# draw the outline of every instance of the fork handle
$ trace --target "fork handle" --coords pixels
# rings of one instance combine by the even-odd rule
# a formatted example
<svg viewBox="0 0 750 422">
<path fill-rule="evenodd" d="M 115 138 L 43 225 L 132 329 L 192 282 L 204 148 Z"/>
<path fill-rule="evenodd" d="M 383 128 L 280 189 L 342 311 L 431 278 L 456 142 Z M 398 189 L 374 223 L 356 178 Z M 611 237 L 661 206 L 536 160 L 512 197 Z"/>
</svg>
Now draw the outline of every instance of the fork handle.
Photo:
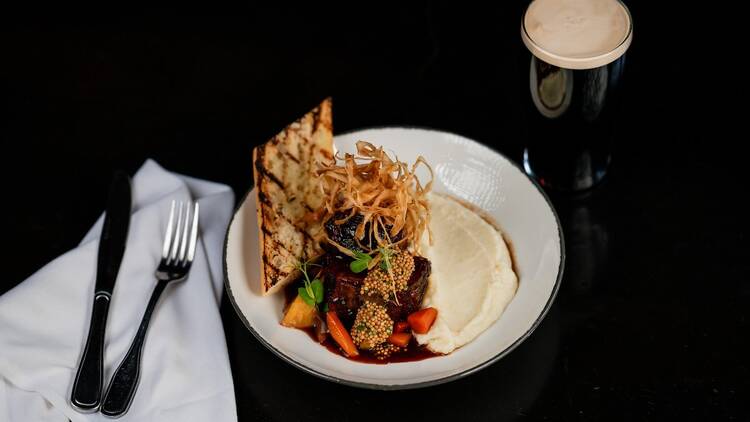
<svg viewBox="0 0 750 422">
<path fill-rule="evenodd" d="M 139 381 L 141 357 L 146 334 L 152 314 L 157 303 L 168 282 L 160 280 L 156 284 L 135 337 L 128 351 L 113 376 L 105 394 L 100 410 L 105 416 L 118 417 L 126 413 L 133 400 Z"/>
</svg>

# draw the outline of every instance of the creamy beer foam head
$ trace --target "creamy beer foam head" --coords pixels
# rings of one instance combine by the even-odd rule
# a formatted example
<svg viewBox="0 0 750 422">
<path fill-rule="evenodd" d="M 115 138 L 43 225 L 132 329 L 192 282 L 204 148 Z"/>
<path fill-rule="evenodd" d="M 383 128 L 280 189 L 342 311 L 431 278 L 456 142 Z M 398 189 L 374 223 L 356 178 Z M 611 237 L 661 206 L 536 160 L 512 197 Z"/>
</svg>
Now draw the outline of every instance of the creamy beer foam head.
<svg viewBox="0 0 750 422">
<path fill-rule="evenodd" d="M 630 14 L 625 6 L 617 0 L 535 0 L 529 6 L 525 14 L 521 30 L 522 38 L 528 49 L 538 58 L 556 66 L 573 69 L 584 69 L 602 66 L 615 60 L 627 50 L 632 38 L 632 27 Z"/>
</svg>

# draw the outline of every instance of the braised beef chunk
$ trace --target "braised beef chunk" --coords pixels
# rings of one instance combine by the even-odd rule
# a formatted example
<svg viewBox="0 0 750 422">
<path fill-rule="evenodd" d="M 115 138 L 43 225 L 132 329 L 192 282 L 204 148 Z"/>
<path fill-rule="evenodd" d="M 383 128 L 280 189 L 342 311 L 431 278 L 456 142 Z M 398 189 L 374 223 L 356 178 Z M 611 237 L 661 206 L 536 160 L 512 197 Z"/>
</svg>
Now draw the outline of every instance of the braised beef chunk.
<svg viewBox="0 0 750 422">
<path fill-rule="evenodd" d="M 359 308 L 365 299 L 360 294 L 360 290 L 367 272 L 356 274 L 349 269 L 350 258 L 330 253 L 324 256 L 321 260 L 322 271 L 320 276 L 324 283 L 326 301 L 329 310 L 335 312 L 347 328 L 351 327 Z M 389 316 L 394 321 L 403 321 L 412 313 L 419 310 L 428 284 L 428 278 L 431 272 L 431 264 L 426 258 L 415 256 L 414 261 L 415 267 L 407 283 L 407 290 L 398 293 L 398 305 L 393 299 L 386 303 L 377 296 L 370 296 L 366 299 L 375 301 L 385 306 Z"/>
<path fill-rule="evenodd" d="M 340 224 L 335 224 L 334 220 L 339 220 L 345 218 L 346 214 L 340 212 L 337 213 L 325 223 L 324 227 L 329 238 L 347 249 L 358 252 L 366 252 L 361 248 L 360 248 L 355 239 L 355 234 L 357 226 L 362 222 L 363 218 L 361 214 L 356 214 L 344 223 Z"/>
<path fill-rule="evenodd" d="M 406 290 L 398 293 L 398 304 L 394 301 L 389 301 L 387 305 L 387 312 L 393 321 L 404 321 L 412 313 L 420 309 L 422 301 L 428 285 L 428 279 L 431 272 L 431 264 L 429 260 L 423 257 L 415 256 L 414 258 L 415 268 L 408 281 Z"/>
<path fill-rule="evenodd" d="M 365 253 L 367 251 L 362 248 L 355 239 L 356 229 L 363 219 L 362 214 L 357 214 L 348 219 L 345 223 L 337 224 L 333 221 L 345 219 L 348 214 L 339 212 L 326 222 L 324 226 L 327 234 L 329 238 L 344 247 L 352 251 Z M 374 239 L 369 239 L 366 235 L 364 239 L 360 239 L 360 243 L 365 246 L 370 250 L 376 249 L 377 245 Z M 370 229 L 369 223 L 365 225 L 364 232 L 368 234 Z M 401 239 L 400 232 L 399 235 L 390 240 L 396 242 Z M 332 246 L 328 248 L 333 252 L 335 251 Z M 385 233 L 381 233 L 381 237 L 385 237 Z"/>
<path fill-rule="evenodd" d="M 325 289 L 325 295 L 327 299 L 328 309 L 335 312 L 344 324 L 349 327 L 354 320 L 358 309 L 361 303 L 359 292 L 364 279 L 365 273 L 357 274 L 353 273 L 349 268 L 349 259 L 331 254 L 328 254 L 320 261 L 323 266 L 322 277 Z"/>
</svg>

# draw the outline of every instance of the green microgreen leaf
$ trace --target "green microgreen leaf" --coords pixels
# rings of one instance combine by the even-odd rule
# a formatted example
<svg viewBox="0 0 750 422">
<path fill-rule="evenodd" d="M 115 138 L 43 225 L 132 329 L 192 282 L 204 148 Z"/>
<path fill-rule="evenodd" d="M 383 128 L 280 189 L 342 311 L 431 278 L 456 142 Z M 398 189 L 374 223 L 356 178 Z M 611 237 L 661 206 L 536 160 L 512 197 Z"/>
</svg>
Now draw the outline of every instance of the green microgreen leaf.
<svg viewBox="0 0 750 422">
<path fill-rule="evenodd" d="M 301 287 L 299 288 L 298 289 L 298 294 L 302 299 L 304 302 L 311 306 L 315 306 L 315 302 L 313 298 L 309 295 L 305 287 Z"/>
<path fill-rule="evenodd" d="M 308 305 L 315 307 L 324 301 L 324 290 L 322 281 L 317 278 L 311 281 L 308 272 L 308 267 L 313 266 L 320 266 L 307 261 L 301 261 L 297 263 L 296 268 L 302 273 L 303 277 L 304 286 L 298 289 L 298 293 Z"/>
<path fill-rule="evenodd" d="M 315 278 L 310 284 L 314 299 L 316 304 L 319 304 L 323 302 L 324 294 L 324 289 L 323 284 L 320 279 Z"/>
<path fill-rule="evenodd" d="M 368 263 L 364 261 L 356 260 L 355 260 L 350 263 L 350 270 L 355 273 L 360 273 L 364 271 L 368 268 Z"/>
<path fill-rule="evenodd" d="M 299 261 L 296 266 L 298 270 L 302 273 L 302 281 L 305 283 L 304 287 L 300 287 L 298 290 L 299 294 L 308 305 L 317 307 L 318 304 L 323 302 L 324 293 L 323 292 L 323 283 L 317 278 L 311 281 L 310 280 L 310 276 L 307 272 L 307 268 L 313 266 L 320 266 L 309 261 Z"/>
<path fill-rule="evenodd" d="M 365 253 L 358 251 L 354 251 L 355 257 L 356 259 L 367 260 L 371 260 L 371 256 Z"/>
<path fill-rule="evenodd" d="M 355 258 L 350 264 L 350 270 L 355 273 L 360 273 L 366 270 L 369 266 L 370 262 L 373 258 L 369 255 L 358 251 L 354 251 Z"/>
</svg>

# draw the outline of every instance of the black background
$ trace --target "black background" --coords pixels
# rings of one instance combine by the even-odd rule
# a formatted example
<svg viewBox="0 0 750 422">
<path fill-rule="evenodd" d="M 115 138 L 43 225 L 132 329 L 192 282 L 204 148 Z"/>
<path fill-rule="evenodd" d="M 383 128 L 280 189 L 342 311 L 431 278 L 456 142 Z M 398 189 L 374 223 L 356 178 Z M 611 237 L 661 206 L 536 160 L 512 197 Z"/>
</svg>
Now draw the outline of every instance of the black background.
<svg viewBox="0 0 750 422">
<path fill-rule="evenodd" d="M 381 125 L 425 126 L 455 132 L 483 142 L 519 162 L 523 143 L 521 117 L 517 106 L 520 83 L 519 58 L 524 55 L 518 29 L 526 2 L 487 4 L 418 2 L 409 5 L 252 7 L 219 14 L 209 10 L 186 17 L 172 11 L 152 10 L 149 17 L 4 17 L 0 72 L 4 245 L 0 293 L 8 290 L 55 257 L 74 247 L 103 209 L 111 170 L 121 167 L 133 173 L 148 157 L 171 170 L 232 185 L 239 199 L 252 184 L 250 150 L 328 95 L 334 96 L 334 132 Z M 749 416 L 748 322 L 750 303 L 747 191 L 741 136 L 728 127 L 742 120 L 742 61 L 718 49 L 721 34 L 702 22 L 718 22 L 705 7 L 629 1 L 636 31 L 625 69 L 627 94 L 617 134 L 612 171 L 605 184 L 586 196 L 552 196 L 563 223 L 568 251 L 567 269 L 557 301 L 538 330 L 514 352 L 486 370 L 450 384 L 407 392 L 372 392 L 331 384 L 299 372 L 264 349 L 246 330 L 225 298 L 222 309 L 240 420 L 370 420 L 390 418 L 497 420 L 664 420 L 678 417 L 689 420 L 746 420 Z"/>
</svg>

